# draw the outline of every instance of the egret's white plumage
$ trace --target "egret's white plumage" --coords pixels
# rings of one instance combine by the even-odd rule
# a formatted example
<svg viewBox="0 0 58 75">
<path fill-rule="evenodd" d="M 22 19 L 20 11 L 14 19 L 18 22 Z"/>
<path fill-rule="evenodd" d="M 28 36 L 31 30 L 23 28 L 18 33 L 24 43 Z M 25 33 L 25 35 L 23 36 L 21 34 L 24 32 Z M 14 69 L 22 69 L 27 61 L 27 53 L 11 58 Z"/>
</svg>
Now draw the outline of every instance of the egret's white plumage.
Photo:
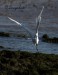
<svg viewBox="0 0 58 75">
<path fill-rule="evenodd" d="M 10 20 L 21 26 L 21 25 L 22 24 L 17 21 L 9 17 L 8 17 Z"/>
<path fill-rule="evenodd" d="M 34 38 L 32 35 L 32 33 L 28 28 L 24 27 L 22 23 L 20 23 L 17 21 L 9 17 L 8 18 L 12 21 L 16 23 L 16 24 L 21 26 L 26 30 L 27 30 L 31 37 L 34 44 L 35 44 L 37 50 L 38 52 L 38 48 L 37 47 L 39 42 L 38 33 L 38 28 L 40 24 L 41 20 L 41 16 L 44 8 L 44 5 L 39 15 L 36 19 L 36 23 L 37 27 L 36 28 L 36 33 Z"/>
</svg>

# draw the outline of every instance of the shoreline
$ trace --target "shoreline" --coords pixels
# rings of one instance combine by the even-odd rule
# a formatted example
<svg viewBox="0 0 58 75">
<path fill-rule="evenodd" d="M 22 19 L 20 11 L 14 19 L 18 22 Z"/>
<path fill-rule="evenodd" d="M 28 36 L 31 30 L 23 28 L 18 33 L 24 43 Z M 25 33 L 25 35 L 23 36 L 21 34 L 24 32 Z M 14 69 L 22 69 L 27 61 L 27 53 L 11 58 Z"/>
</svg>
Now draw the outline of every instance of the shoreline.
<svg viewBox="0 0 58 75">
<path fill-rule="evenodd" d="M 10 51 L 4 50 L 6 51 L 0 51 L 0 62 L 1 68 L 0 66 L 1 70 L 0 68 L 0 74 L 3 75 L 1 74 L 6 75 L 10 75 L 8 74 L 13 75 L 57 75 L 58 73 L 58 65 L 57 67 L 58 63 L 58 55 L 50 54 L 36 53 L 32 53 L 24 51 Z"/>
</svg>

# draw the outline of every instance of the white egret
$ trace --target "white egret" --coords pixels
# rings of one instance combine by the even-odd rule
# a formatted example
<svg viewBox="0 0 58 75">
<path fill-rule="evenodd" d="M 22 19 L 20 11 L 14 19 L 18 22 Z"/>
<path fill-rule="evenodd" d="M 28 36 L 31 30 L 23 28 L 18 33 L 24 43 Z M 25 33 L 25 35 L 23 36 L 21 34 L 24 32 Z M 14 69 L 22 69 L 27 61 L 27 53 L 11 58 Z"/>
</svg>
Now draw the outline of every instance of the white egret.
<svg viewBox="0 0 58 75">
<path fill-rule="evenodd" d="M 39 15 L 36 19 L 36 23 L 37 27 L 36 28 L 36 32 L 35 36 L 32 36 L 32 32 L 26 27 L 22 25 L 24 24 L 18 22 L 18 21 L 15 20 L 9 17 L 8 18 L 12 21 L 16 23 L 18 25 L 22 27 L 26 30 L 27 30 L 27 31 L 30 35 L 33 43 L 34 43 L 35 46 L 37 51 L 38 51 L 38 47 L 37 49 L 39 41 L 38 33 L 38 29 L 41 21 L 41 17 L 44 7 L 44 5 Z"/>
</svg>

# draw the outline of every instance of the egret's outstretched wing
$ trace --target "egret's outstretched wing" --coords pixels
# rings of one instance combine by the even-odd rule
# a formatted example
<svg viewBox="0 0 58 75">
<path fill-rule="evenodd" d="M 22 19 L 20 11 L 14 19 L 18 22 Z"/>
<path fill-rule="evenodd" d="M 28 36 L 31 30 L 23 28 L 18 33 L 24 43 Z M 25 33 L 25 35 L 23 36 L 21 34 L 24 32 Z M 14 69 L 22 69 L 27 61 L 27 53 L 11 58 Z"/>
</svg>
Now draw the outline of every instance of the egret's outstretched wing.
<svg viewBox="0 0 58 75">
<path fill-rule="evenodd" d="M 37 28 L 38 30 L 38 26 L 40 25 L 41 20 L 41 16 L 44 9 L 44 6 L 43 6 L 41 11 L 39 15 L 36 19 Z"/>
<path fill-rule="evenodd" d="M 40 16 L 41 16 L 44 9 L 44 6 L 43 6 L 41 11 L 39 15 Z"/>
<path fill-rule="evenodd" d="M 18 25 L 25 29 L 30 35 L 33 40 L 32 32 L 26 27 L 24 27 L 22 23 L 20 23 L 17 21 L 9 17 L 8 17 L 10 20 L 14 22 Z"/>
<path fill-rule="evenodd" d="M 14 22 L 18 25 L 22 26 L 22 24 L 15 20 L 9 17 L 8 17 L 10 20 Z"/>
</svg>

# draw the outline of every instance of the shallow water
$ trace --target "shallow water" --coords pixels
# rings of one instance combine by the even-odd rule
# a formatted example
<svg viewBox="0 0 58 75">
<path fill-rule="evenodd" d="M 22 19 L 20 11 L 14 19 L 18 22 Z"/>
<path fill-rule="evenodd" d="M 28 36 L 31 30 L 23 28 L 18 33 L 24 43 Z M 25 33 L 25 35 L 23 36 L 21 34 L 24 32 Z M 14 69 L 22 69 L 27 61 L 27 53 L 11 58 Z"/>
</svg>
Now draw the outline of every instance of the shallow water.
<svg viewBox="0 0 58 75">
<path fill-rule="evenodd" d="M 33 52 L 37 52 L 35 47 L 34 44 L 33 44 L 31 39 L 24 39 L 12 38 L 0 37 L 0 46 L 4 46 L 5 48 L 9 48 L 10 49 L 11 47 L 11 50 L 20 50 Z M 47 43 L 43 42 L 40 41 L 38 47 L 38 52 L 52 54 L 50 53 L 54 54 L 58 54 L 58 44 Z"/>
<path fill-rule="evenodd" d="M 4 47 L 12 50 L 22 50 L 23 51 L 37 52 L 35 47 L 34 44 L 32 43 L 32 40 L 30 38 L 29 39 L 17 38 L 16 37 L 0 37 L 0 46 L 4 46 Z M 43 42 L 41 40 L 39 41 L 39 45 L 38 45 L 38 52 L 41 52 L 41 53 L 47 53 L 47 54 L 51 54 L 52 53 L 52 54 L 58 54 L 58 44 L 54 44 L 54 43 L 45 43 L 45 42 Z M 39 29 L 39 37 L 41 37 L 43 34 L 48 34 L 49 35 L 49 37 L 58 37 L 58 31 L 57 30 L 58 30 L 58 25 L 54 24 L 53 25 L 48 24 L 48 25 L 41 25 Z M 0 20 L 1 21 L 1 24 L 0 24 L 0 32 L 10 32 L 10 33 L 16 33 L 16 34 L 21 32 L 24 32 L 24 30 L 23 29 L 20 30 L 20 28 L 18 26 L 15 26 L 13 22 L 10 22 L 8 19 L 7 21 L 4 21 L 5 19 L 3 19 L 4 22 L 5 22 L 6 25 L 3 25 L 4 23 L 2 23 L 2 19 Z M 48 22 L 49 20 L 47 20 Z M 0 17 L 1 18 L 1 17 Z M 42 23 L 43 23 L 43 22 Z M 7 24 L 6 23 L 7 23 Z"/>
</svg>

